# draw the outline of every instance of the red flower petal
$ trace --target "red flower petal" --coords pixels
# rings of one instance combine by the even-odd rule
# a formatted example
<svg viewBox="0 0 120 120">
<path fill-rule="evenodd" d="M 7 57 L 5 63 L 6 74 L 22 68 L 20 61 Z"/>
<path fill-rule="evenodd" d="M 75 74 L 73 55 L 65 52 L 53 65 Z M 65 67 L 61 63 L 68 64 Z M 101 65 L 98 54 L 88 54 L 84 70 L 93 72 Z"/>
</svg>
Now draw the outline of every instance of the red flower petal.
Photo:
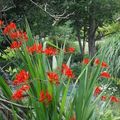
<svg viewBox="0 0 120 120">
<path fill-rule="evenodd" d="M 106 101 L 107 97 L 105 96 L 101 96 L 101 100 L 104 101 Z"/>
<path fill-rule="evenodd" d="M 14 85 L 20 85 L 22 83 L 26 82 L 29 78 L 29 73 L 24 70 L 22 70 L 17 74 L 16 75 L 15 80 L 13 82 Z"/>
<path fill-rule="evenodd" d="M 17 47 L 17 49 L 21 47 L 22 43 L 17 41 L 13 41 L 10 46 L 11 49 L 16 49 Z"/>
<path fill-rule="evenodd" d="M 16 24 L 14 22 L 10 22 L 10 24 L 8 25 L 10 29 L 16 29 Z"/>
<path fill-rule="evenodd" d="M 102 91 L 101 87 L 98 86 L 95 88 L 94 95 L 95 96 L 99 95 Z"/>
<path fill-rule="evenodd" d="M 12 98 L 12 99 L 17 100 L 21 100 L 23 97 L 23 91 L 19 90 L 17 90 L 13 93 Z"/>
<path fill-rule="evenodd" d="M 104 78 L 110 78 L 111 77 L 109 73 L 105 71 L 101 72 L 100 76 Z"/>
<path fill-rule="evenodd" d="M 42 90 L 41 89 L 39 101 L 46 104 L 46 105 L 50 102 L 52 101 L 52 96 L 47 90 L 46 93 Z"/>
<path fill-rule="evenodd" d="M 46 98 L 48 102 L 51 102 L 52 100 L 52 96 L 47 90 L 46 94 Z"/>
<path fill-rule="evenodd" d="M 45 53 L 47 55 L 52 56 L 57 54 L 57 50 L 56 49 L 51 47 L 47 47 L 44 51 L 43 49 L 43 53 Z"/>
<path fill-rule="evenodd" d="M 84 58 L 83 60 L 83 64 L 88 64 L 90 60 L 88 58 Z"/>
<path fill-rule="evenodd" d="M 110 101 L 113 102 L 119 102 L 119 99 L 118 98 L 114 96 L 110 96 Z"/>
<path fill-rule="evenodd" d="M 43 52 L 42 48 L 43 50 L 41 42 L 40 44 L 38 44 L 34 43 L 32 46 L 27 46 L 27 49 L 30 54 L 33 54 L 34 52 L 38 53 L 42 53 Z"/>
<path fill-rule="evenodd" d="M 68 66 L 65 64 L 63 64 L 62 67 L 62 73 L 68 77 L 69 78 L 74 78 L 75 75 L 74 75 L 72 71 L 69 67 L 70 66 Z"/>
<path fill-rule="evenodd" d="M 100 64 L 100 62 L 99 58 L 96 58 L 94 61 L 94 62 L 96 65 Z"/>
<path fill-rule="evenodd" d="M 75 52 L 75 48 L 73 47 L 69 47 L 68 50 L 68 52 L 73 53 Z"/>
<path fill-rule="evenodd" d="M 40 92 L 40 96 L 39 100 L 40 102 L 44 102 L 46 98 L 44 91 L 43 90 Z"/>
<path fill-rule="evenodd" d="M 103 61 L 101 65 L 101 67 L 106 68 L 108 67 L 108 64 L 107 63 Z"/>
<path fill-rule="evenodd" d="M 53 72 L 48 72 L 47 75 L 49 79 L 50 82 L 53 83 L 57 84 L 58 86 L 59 82 L 59 77 L 57 73 Z"/>
<path fill-rule="evenodd" d="M 26 90 L 27 92 L 30 88 L 30 86 L 28 85 L 23 85 L 20 89 L 25 92 Z"/>
<path fill-rule="evenodd" d="M 24 92 L 28 91 L 30 87 L 27 85 L 23 85 L 22 87 L 15 91 L 12 95 L 12 99 L 17 101 L 22 99 L 23 97 L 24 99 Z"/>
</svg>

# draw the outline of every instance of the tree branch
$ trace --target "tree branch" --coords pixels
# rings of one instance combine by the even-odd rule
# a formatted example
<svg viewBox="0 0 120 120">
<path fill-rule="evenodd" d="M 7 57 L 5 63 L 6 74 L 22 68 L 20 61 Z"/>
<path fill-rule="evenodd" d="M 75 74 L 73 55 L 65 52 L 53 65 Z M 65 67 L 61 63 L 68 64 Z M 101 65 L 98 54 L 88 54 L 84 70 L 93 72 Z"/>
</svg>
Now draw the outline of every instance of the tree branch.
<svg viewBox="0 0 120 120">
<path fill-rule="evenodd" d="M 46 10 L 47 5 L 46 5 L 44 10 L 41 5 L 39 5 L 35 2 L 32 0 L 30 0 L 30 2 L 39 8 L 47 14 L 53 18 L 56 16 L 54 15 L 53 15 Z"/>
<path fill-rule="evenodd" d="M 13 102 L 7 100 L 2 98 L 0 98 L 0 101 L 4 103 L 10 104 L 17 107 L 24 109 L 33 109 L 33 107 L 24 106 Z"/>
<path fill-rule="evenodd" d="M 39 8 L 47 14 L 54 19 L 52 26 L 54 26 L 58 23 L 60 23 L 58 22 L 64 19 L 68 19 L 70 16 L 74 15 L 74 11 L 73 13 L 70 13 L 66 15 L 66 14 L 67 13 L 65 9 L 64 12 L 61 14 L 57 15 L 51 14 L 51 13 L 47 11 L 47 8 L 48 4 L 46 3 L 43 9 L 42 5 L 38 5 L 37 3 L 32 0 L 30 0 L 30 2 Z"/>
<path fill-rule="evenodd" d="M 7 7 L 6 5 L 3 9 L 2 11 L 1 9 L 1 12 L 5 12 L 11 9 L 16 7 L 17 6 L 12 6 L 8 8 Z"/>
<path fill-rule="evenodd" d="M 117 32 L 110 32 L 112 33 L 108 33 L 104 35 L 97 37 L 96 37 L 95 41 L 96 39 L 96 41 L 101 39 L 105 37 L 116 33 Z"/>
<path fill-rule="evenodd" d="M 115 21 L 118 22 L 116 21 L 120 21 L 120 17 L 118 17 Z"/>
<path fill-rule="evenodd" d="M 5 105 L 1 103 L 0 102 L 1 106 L 5 109 L 5 111 L 3 110 L 5 117 L 6 115 L 6 110 L 9 111 L 12 115 L 13 111 Z M 20 119 L 18 120 L 24 120 L 20 117 L 22 116 L 19 116 L 16 112 L 16 116 Z M 7 114 L 8 114 L 8 113 L 7 112 Z"/>
</svg>

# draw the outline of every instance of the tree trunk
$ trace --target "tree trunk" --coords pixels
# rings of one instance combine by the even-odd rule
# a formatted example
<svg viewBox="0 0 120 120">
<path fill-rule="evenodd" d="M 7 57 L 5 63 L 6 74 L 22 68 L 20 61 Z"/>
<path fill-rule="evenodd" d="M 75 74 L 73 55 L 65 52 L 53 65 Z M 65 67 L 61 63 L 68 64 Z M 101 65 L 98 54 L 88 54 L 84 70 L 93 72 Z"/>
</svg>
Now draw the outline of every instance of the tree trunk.
<svg viewBox="0 0 120 120">
<path fill-rule="evenodd" d="M 81 57 L 80 62 L 83 60 L 83 49 L 80 36 L 80 31 L 77 27 L 76 31 L 77 33 L 77 39 L 79 44 L 80 50 L 80 59 Z"/>
<path fill-rule="evenodd" d="M 96 51 L 95 43 L 94 36 L 89 36 L 88 42 L 89 54 L 91 58 L 95 55 Z"/>
<path fill-rule="evenodd" d="M 95 20 L 91 14 L 89 18 L 89 23 L 88 36 L 88 42 L 89 54 L 91 58 L 95 55 L 96 51 L 95 40 L 95 34 L 97 27 L 95 21 Z"/>
<path fill-rule="evenodd" d="M 2 5 L 0 1 L 0 19 L 2 19 L 2 11 L 1 13 L 2 9 Z"/>
<path fill-rule="evenodd" d="M 86 40 L 86 26 L 84 24 L 84 30 L 83 43 L 83 54 L 85 54 L 85 50 Z"/>
</svg>

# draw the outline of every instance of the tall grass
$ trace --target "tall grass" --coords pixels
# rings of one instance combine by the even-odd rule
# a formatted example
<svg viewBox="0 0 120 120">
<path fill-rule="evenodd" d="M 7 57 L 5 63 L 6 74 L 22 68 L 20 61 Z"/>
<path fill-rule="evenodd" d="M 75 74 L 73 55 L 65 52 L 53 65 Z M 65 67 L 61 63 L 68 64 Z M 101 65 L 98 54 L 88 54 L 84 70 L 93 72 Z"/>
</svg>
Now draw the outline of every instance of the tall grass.
<svg viewBox="0 0 120 120">
<path fill-rule="evenodd" d="M 116 77 L 120 77 L 120 36 L 119 31 L 118 33 L 105 38 L 104 41 L 106 41 L 102 44 L 101 45 L 101 49 L 102 47 L 103 51 L 106 55 L 105 54 L 105 59 L 106 59 L 110 66 L 110 70 L 112 74 Z"/>
<path fill-rule="evenodd" d="M 28 24 L 26 21 L 26 29 L 28 37 L 28 42 L 24 42 L 20 48 L 16 49 L 15 48 L 16 59 L 22 63 L 18 64 L 17 68 L 18 72 L 22 69 L 24 69 L 29 72 L 30 77 L 27 83 L 19 84 L 21 85 L 16 86 L 12 85 L 12 87 L 9 86 L 1 76 L 0 79 L 0 87 L 2 91 L 2 93 L 0 96 L 0 105 L 1 105 L 3 109 L 8 111 L 8 114 L 11 114 L 12 120 L 47 120 L 73 120 L 73 118 L 77 120 L 95 120 L 97 117 L 96 111 L 97 105 L 101 100 L 101 97 L 104 93 L 104 89 L 99 96 L 94 96 L 94 90 L 97 84 L 98 84 L 98 80 L 101 79 L 107 81 L 106 87 L 107 86 L 108 88 L 109 82 L 109 81 L 103 78 L 100 78 L 100 74 L 102 70 L 100 64 L 98 65 L 91 66 L 92 59 L 88 64 L 85 64 L 81 63 L 81 71 L 76 79 L 74 83 L 73 82 L 73 78 L 74 77 L 69 77 L 71 74 L 71 70 L 69 67 L 69 70 L 70 74 L 61 72 L 62 66 L 64 64 L 65 64 L 63 60 L 64 60 L 65 55 L 64 51 L 65 47 L 65 42 L 64 44 L 61 48 L 48 42 L 43 43 L 43 49 L 44 49 L 49 45 L 56 48 L 59 51 L 58 54 L 52 56 L 48 56 L 42 53 L 29 54 L 28 50 L 26 49 L 28 45 L 33 45 L 34 43 L 38 44 L 38 41 L 34 41 L 34 40 Z M 26 92 L 22 98 L 22 99 L 18 100 L 14 100 L 11 96 L 13 95 L 14 91 L 20 88 L 23 84 L 25 84 L 29 85 L 30 86 L 30 90 Z M 58 74 L 60 83 L 58 85 L 51 83 L 48 77 L 47 72 L 53 72 Z M 44 92 L 48 91 L 49 95 L 47 95 L 44 99 L 44 95 L 42 93 L 43 100 L 40 100 L 41 95 L 40 93 L 44 91 Z M 68 60 L 67 59 L 66 65 L 70 67 L 72 55 L 71 54 Z M 73 83 L 73 88 L 70 89 L 70 84 Z M 69 88 L 71 93 L 68 95 Z M 46 99 L 50 100 L 49 103 Z M 69 76 L 66 76 L 66 74 L 69 75 Z M 68 67 L 64 69 L 68 69 Z"/>
</svg>

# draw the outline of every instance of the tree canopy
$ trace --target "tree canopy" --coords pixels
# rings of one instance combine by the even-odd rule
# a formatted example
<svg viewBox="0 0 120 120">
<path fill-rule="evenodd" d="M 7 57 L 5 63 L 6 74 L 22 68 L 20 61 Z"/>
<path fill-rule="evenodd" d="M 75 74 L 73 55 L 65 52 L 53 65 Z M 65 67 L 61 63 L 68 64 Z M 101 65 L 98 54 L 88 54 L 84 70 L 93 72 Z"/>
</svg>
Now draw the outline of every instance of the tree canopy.
<svg viewBox="0 0 120 120">
<path fill-rule="evenodd" d="M 23 28 L 25 23 L 24 18 L 25 17 L 27 18 L 30 24 L 31 29 L 32 29 L 34 34 L 39 34 L 37 35 L 44 34 L 51 34 L 55 27 L 53 26 L 57 26 L 65 24 L 67 21 L 71 21 L 71 25 L 70 25 L 73 29 L 74 31 L 72 32 L 76 33 L 76 37 L 79 43 L 81 56 L 84 52 L 84 42 L 82 46 L 81 40 L 82 41 L 86 41 L 88 42 L 89 52 L 90 56 L 93 57 L 96 51 L 95 45 L 96 37 L 96 32 L 98 29 L 98 27 L 102 27 L 105 23 L 111 23 L 116 20 L 114 16 L 117 14 L 120 15 L 120 0 L 68 0 L 41 0 L 13 0 L 4 0 L 6 1 L 1 0 L 1 9 L 2 17 L 8 21 L 13 20 L 20 23 Z"/>
</svg>

